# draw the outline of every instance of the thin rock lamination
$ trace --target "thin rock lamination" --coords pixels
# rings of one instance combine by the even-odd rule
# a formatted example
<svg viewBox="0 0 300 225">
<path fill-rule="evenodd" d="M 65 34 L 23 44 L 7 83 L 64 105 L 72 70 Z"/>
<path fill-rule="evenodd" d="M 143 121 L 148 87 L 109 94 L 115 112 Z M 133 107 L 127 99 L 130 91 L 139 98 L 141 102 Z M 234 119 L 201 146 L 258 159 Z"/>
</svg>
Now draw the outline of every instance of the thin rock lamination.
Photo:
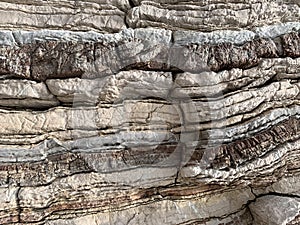
<svg viewBox="0 0 300 225">
<path fill-rule="evenodd" d="M 164 0 L 159 2 L 146 0 L 133 0 L 135 6 L 128 12 L 127 21 L 130 27 L 158 27 L 176 30 L 181 29 L 195 30 L 206 31 L 204 32 L 225 29 L 232 29 L 247 28 L 254 29 L 266 25 L 275 24 L 279 22 L 290 22 L 299 20 L 299 2 L 294 0 L 280 0 L 272 1 L 268 0 L 240 1 L 231 0 L 225 2 L 220 0 L 204 1 L 191 1 L 187 2 L 183 0 L 176 1 L 170 0 Z"/>
</svg>

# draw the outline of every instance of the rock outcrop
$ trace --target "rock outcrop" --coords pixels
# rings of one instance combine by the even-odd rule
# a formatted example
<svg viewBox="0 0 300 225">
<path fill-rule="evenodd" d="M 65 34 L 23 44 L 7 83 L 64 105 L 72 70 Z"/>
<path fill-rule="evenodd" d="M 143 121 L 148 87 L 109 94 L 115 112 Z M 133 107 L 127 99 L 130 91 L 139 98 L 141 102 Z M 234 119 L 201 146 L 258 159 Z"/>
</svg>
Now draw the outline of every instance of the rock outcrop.
<svg viewBox="0 0 300 225">
<path fill-rule="evenodd" d="M 299 4 L 296 0 L 210 1 L 176 1 L 164 0 L 159 2 L 139 0 L 93 0 L 77 1 L 7 0 L 0 3 L 0 218 L 0 224 L 45 224 L 49 225 L 88 224 L 189 224 L 222 225 L 226 224 L 247 225 L 284 224 L 300 224 L 300 39 Z"/>
</svg>

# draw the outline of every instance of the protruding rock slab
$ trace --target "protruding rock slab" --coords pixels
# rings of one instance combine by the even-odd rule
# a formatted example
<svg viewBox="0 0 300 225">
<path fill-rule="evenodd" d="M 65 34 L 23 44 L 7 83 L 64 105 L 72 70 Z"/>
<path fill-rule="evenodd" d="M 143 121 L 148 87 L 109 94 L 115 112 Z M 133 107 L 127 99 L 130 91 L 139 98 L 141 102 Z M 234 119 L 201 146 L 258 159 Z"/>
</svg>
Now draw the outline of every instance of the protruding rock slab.
<svg viewBox="0 0 300 225">
<path fill-rule="evenodd" d="M 271 224 L 274 225 L 280 225 L 293 224 L 293 221 L 299 216 L 300 212 L 300 198 L 290 197 L 287 196 L 285 197 L 273 195 L 268 195 L 266 196 L 260 197 L 255 200 L 255 202 L 251 203 L 249 207 L 254 218 L 254 224 L 259 225 Z"/>
<path fill-rule="evenodd" d="M 96 30 L 102 32 L 117 32 L 126 27 L 125 20 L 126 13 L 130 7 L 128 0 L 101 0 L 69 1 L 65 0 L 61 1 L 48 1 L 36 0 L 28 1 L 6 0 L 0 2 L 0 28 L 9 29 L 21 29 L 25 30 L 40 29 L 54 29 L 77 30 Z"/>
<path fill-rule="evenodd" d="M 236 1 L 232 0 L 224 2 L 220 0 L 208 1 L 191 1 L 187 2 L 183 0 L 177 1 L 170 0 L 158 1 L 160 2 L 152 1 L 141 0 L 137 1 L 134 1 L 136 6 L 132 9 L 130 11 L 127 17 L 127 22 L 130 27 L 158 27 L 176 30 L 180 29 L 210 31 L 225 29 L 254 28 L 256 26 L 260 26 L 268 24 L 275 24 L 279 22 L 299 21 L 299 4 L 295 1 L 283 0 L 285 1 L 255 0 L 250 2 L 242 1 Z"/>
</svg>

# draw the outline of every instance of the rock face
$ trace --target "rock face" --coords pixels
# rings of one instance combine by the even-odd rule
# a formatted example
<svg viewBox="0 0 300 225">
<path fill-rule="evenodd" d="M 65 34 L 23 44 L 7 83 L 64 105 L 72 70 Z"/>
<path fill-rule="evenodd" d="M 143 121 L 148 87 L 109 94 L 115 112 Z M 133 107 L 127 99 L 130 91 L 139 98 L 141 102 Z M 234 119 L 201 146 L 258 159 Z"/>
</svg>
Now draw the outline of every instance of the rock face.
<svg viewBox="0 0 300 225">
<path fill-rule="evenodd" d="M 211 1 L 185 1 L 103 0 L 69 1 L 8 0 L 0 2 L 0 217 L 0 224 L 94 225 L 119 224 L 176 224 L 234 225 L 300 224 L 300 43 L 299 2 L 295 0 Z"/>
</svg>

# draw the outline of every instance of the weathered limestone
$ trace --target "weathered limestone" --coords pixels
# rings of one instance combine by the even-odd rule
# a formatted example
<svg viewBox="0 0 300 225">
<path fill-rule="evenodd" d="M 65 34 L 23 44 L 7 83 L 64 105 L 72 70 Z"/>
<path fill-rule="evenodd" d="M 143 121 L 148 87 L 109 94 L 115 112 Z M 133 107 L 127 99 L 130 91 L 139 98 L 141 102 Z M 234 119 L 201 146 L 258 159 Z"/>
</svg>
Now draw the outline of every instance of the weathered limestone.
<svg viewBox="0 0 300 225">
<path fill-rule="evenodd" d="M 44 83 L 38 83 L 34 81 L 22 80 L 13 80 L 7 79 L 9 80 L 0 80 L 0 102 L 1 106 L 7 107 L 30 108 L 41 108 L 54 107 L 59 105 L 59 101 L 55 97 L 55 96 L 51 94 L 47 87 Z"/>
<path fill-rule="evenodd" d="M 280 35 L 272 38 L 266 38 L 264 32 L 258 31 L 258 37 L 248 39 L 248 32 L 239 32 L 227 33 L 229 41 L 233 35 L 240 35 L 245 42 L 236 41 L 232 43 L 227 41 L 225 37 L 223 42 L 216 44 L 212 39 L 208 45 L 205 38 L 199 38 L 188 42 L 181 39 L 182 34 L 180 34 L 176 43 L 176 33 L 174 34 L 175 42 L 171 42 L 172 31 L 157 29 L 128 29 L 116 34 L 97 35 L 93 33 L 87 34 L 80 38 L 81 33 L 68 32 L 60 37 L 60 32 L 21 32 L 17 38 L 10 37 L 11 33 L 6 33 L 5 46 L 0 47 L 0 74 L 36 80 L 44 80 L 52 78 L 63 78 L 74 77 L 95 78 L 113 74 L 123 70 L 138 69 L 172 71 L 186 71 L 196 73 L 212 70 L 216 72 L 233 68 L 247 69 L 251 67 L 259 65 L 262 59 L 269 58 L 290 57 L 294 58 L 300 56 L 300 35 L 298 31 L 291 31 L 279 27 L 275 27 Z M 298 28 L 298 23 L 286 24 L 292 28 Z M 216 36 L 224 34 L 220 31 Z M 203 35 L 210 39 L 210 35 Z"/>
<path fill-rule="evenodd" d="M 90 80 L 91 79 L 84 79 L 74 78 L 61 80 L 59 79 L 50 79 L 46 81 L 46 83 L 51 93 L 56 96 L 61 102 L 73 104 L 86 104 L 88 103 L 96 105 L 100 103 L 119 103 L 126 99 L 142 99 L 151 96 L 154 98 L 161 98 L 162 100 L 166 100 L 172 87 L 172 74 L 169 72 L 163 72 L 141 71 L 135 70 L 137 71 L 123 71 L 113 75 L 102 78 Z"/>
<path fill-rule="evenodd" d="M 0 28 L 11 29 L 57 29 L 80 30 L 89 30 L 93 29 L 98 31 L 107 32 L 115 32 L 125 28 L 126 26 L 124 21 L 126 13 L 130 7 L 128 0 L 118 0 L 108 1 L 104 0 L 68 1 L 48 1 L 36 0 L 30 1 L 30 5 L 26 0 L 21 1 L 17 0 L 5 0 L 0 3 L 0 17 L 1 19 Z"/>
<path fill-rule="evenodd" d="M 300 107 L 299 103 L 300 47 L 299 3 L 293 0 L 213 1 L 173 1 L 115 0 L 111 1 L 97 0 L 75 1 L 8 0 L 0 2 L 0 215 L 0 224 L 68 225 L 95 224 L 196 224 L 215 225 L 298 224 L 300 220 L 299 188 L 300 184 Z"/>
<path fill-rule="evenodd" d="M 127 21 L 130 27 L 145 27 L 149 26 L 154 27 L 159 27 L 177 30 L 178 29 L 182 29 L 208 31 L 223 29 L 254 28 L 254 27 L 281 22 L 299 21 L 299 2 L 286 0 L 280 1 L 279 0 L 273 1 L 266 0 L 240 1 L 231 0 L 225 2 L 220 0 L 206 1 L 190 1 L 187 5 L 186 1 L 181 0 L 177 1 L 169 0 L 157 2 L 153 1 L 139 0 L 141 1 L 135 1 L 135 7 L 131 9 L 127 18 Z"/>
<path fill-rule="evenodd" d="M 299 216 L 299 210 L 300 198 L 294 198 L 275 196 L 269 195 L 271 196 L 266 196 L 258 198 L 254 203 L 250 204 L 250 208 L 254 217 L 254 223 L 259 225 L 266 224 L 297 224 L 292 222 L 299 222 L 294 220 Z M 268 215 L 274 215 L 272 216 L 266 216 Z"/>
</svg>

